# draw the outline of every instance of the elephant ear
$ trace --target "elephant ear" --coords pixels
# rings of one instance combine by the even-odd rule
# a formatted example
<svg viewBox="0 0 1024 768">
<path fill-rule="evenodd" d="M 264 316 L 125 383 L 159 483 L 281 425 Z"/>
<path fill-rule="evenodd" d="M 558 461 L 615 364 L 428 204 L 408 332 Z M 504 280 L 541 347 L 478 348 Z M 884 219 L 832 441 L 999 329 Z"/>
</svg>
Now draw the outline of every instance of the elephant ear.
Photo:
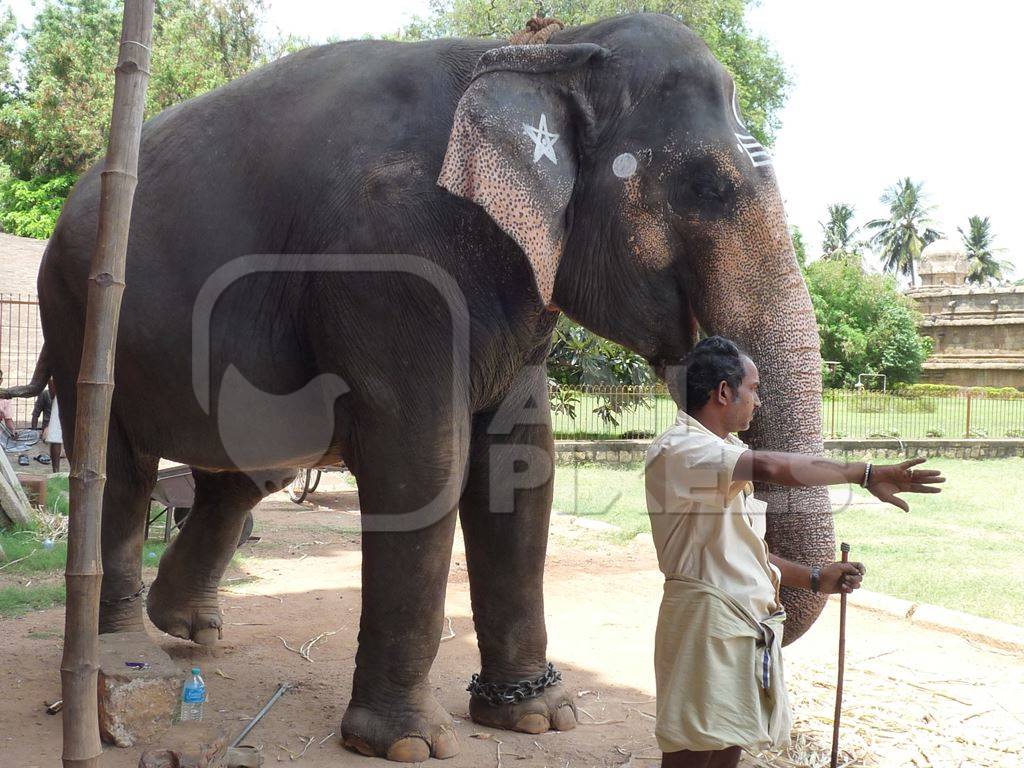
<svg viewBox="0 0 1024 768">
<path fill-rule="evenodd" d="M 507 46 L 490 50 L 479 59 L 470 84 L 457 105 L 453 126 L 438 184 L 452 193 L 480 205 L 506 234 L 521 247 L 530 262 L 542 302 L 550 307 L 556 272 L 566 236 L 566 210 L 573 191 L 578 166 L 577 141 L 584 112 L 573 91 L 573 71 L 608 52 L 594 44 Z"/>
</svg>

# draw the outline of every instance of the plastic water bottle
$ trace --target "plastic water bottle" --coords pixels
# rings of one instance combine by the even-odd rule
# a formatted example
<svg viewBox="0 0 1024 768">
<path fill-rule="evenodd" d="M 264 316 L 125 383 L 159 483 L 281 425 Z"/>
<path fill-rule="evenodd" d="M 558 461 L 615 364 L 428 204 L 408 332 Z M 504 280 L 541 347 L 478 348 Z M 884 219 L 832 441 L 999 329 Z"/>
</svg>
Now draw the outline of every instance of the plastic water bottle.
<svg viewBox="0 0 1024 768">
<path fill-rule="evenodd" d="M 195 721 L 201 721 L 203 717 L 203 708 L 207 697 L 205 683 L 200 674 L 200 669 L 196 667 L 191 669 L 191 676 L 185 681 L 182 692 L 180 722 Z"/>
</svg>

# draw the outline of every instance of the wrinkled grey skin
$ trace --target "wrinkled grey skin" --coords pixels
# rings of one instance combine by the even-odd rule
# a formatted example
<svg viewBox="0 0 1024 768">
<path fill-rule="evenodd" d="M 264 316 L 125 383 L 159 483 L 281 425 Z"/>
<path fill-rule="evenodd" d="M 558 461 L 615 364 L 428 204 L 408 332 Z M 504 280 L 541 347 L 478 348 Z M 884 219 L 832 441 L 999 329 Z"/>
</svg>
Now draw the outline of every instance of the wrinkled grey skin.
<svg viewBox="0 0 1024 768">
<path fill-rule="evenodd" d="M 747 438 L 758 448 L 820 452 L 820 364 L 814 316 L 797 268 L 771 164 L 756 165 L 741 145 L 731 80 L 698 38 L 669 17 L 641 14 L 562 31 L 543 47 L 499 49 L 495 41 L 444 40 L 413 44 L 358 41 L 305 50 L 153 118 L 144 128 L 117 354 L 103 526 L 102 632 L 139 629 L 141 601 L 116 601 L 139 589 L 142 532 L 159 456 L 196 467 L 198 496 L 186 527 L 164 555 L 147 600 L 148 615 L 159 628 L 207 644 L 221 633 L 216 590 L 248 510 L 302 466 L 344 460 L 357 477 L 363 520 L 363 604 L 352 696 L 340 731 L 348 747 L 406 762 L 458 751 L 449 716 L 434 698 L 427 675 L 441 635 L 445 587 L 457 509 L 464 531 L 483 678 L 497 682 L 536 677 L 547 664 L 542 581 L 551 498 L 552 440 L 543 367 L 558 311 L 646 356 L 664 372 L 691 349 L 697 324 L 742 343 L 760 367 L 767 402 Z M 94 242 L 100 177 L 96 168 L 77 184 L 41 265 L 39 287 L 46 340 L 45 370 L 56 378 L 66 443 L 74 452 L 74 384 L 81 352 L 88 263 Z M 823 491 L 763 490 L 770 504 L 769 541 L 775 553 L 804 562 L 828 563 L 834 549 L 826 496 Z M 473 697 L 469 709 L 477 722 L 531 732 L 576 725 L 570 693 L 558 685 L 533 700 L 500 708 Z M 246 262 L 278 266 L 203 291 L 218 270 L 249 254 L 325 254 L 329 256 Z M 804 632 L 822 606 L 810 597 L 787 592 L 788 640 Z M 392 262 L 377 254 L 411 254 L 420 273 L 365 271 Z M 535 141 L 523 127 L 539 128 L 542 114 L 554 139 Z"/>
</svg>

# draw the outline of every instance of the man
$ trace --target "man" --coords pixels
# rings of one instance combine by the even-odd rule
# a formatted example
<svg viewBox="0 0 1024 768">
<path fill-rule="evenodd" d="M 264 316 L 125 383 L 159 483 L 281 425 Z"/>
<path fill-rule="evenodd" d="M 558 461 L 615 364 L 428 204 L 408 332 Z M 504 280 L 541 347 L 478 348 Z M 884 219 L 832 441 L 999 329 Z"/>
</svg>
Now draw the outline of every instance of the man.
<svg viewBox="0 0 1024 768">
<path fill-rule="evenodd" d="M 63 449 L 62 440 L 62 430 L 59 411 L 59 404 L 56 394 L 52 378 L 48 386 L 52 398 L 51 417 L 43 433 L 44 441 L 49 445 L 51 473 L 60 473 L 61 457 Z"/>
<path fill-rule="evenodd" d="M 45 430 L 48 425 L 51 418 L 52 400 L 52 391 L 53 385 L 51 379 L 48 387 L 41 392 L 36 398 L 31 416 L 31 427 L 34 431 L 41 426 L 39 424 L 40 416 L 42 420 L 41 429 Z"/>
<path fill-rule="evenodd" d="M 0 421 L 11 436 L 16 434 L 15 424 L 13 419 L 14 415 L 13 404 L 11 400 L 0 398 Z"/>
<path fill-rule="evenodd" d="M 944 479 L 938 471 L 913 469 L 923 458 L 884 467 L 861 463 L 844 464 L 809 455 L 749 450 L 733 433 L 747 430 L 760 401 L 758 367 L 729 340 L 715 336 L 701 341 L 685 361 L 673 395 L 683 404 L 675 425 L 654 441 L 647 454 L 646 489 L 654 541 L 666 580 L 656 636 L 657 740 L 663 754 L 662 768 L 735 768 L 743 748 L 753 752 L 788 746 L 791 721 L 784 684 L 780 650 L 785 616 L 779 597 L 780 585 L 830 594 L 859 589 L 865 569 L 861 563 L 833 563 L 818 569 L 770 554 L 764 541 L 766 503 L 754 498 L 751 480 L 795 487 L 859 483 L 879 499 L 907 511 L 908 504 L 894 495 L 900 492 L 937 493 Z"/>
</svg>

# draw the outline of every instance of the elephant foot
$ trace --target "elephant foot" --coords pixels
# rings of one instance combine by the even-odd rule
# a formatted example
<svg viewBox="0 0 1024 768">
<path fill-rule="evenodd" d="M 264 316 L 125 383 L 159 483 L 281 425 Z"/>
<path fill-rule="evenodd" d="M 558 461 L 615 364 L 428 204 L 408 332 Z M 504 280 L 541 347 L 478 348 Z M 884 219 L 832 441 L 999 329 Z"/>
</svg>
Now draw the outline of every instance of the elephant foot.
<svg viewBox="0 0 1024 768">
<path fill-rule="evenodd" d="M 144 631 L 144 626 L 142 610 L 142 602 L 141 597 L 131 601 L 120 599 L 101 599 L 99 618 L 99 634 L 106 634 Z"/>
<path fill-rule="evenodd" d="M 418 697 L 420 702 L 398 703 L 392 701 L 375 705 L 350 704 L 343 718 L 340 729 L 342 744 L 349 749 L 369 757 L 381 757 L 398 762 L 422 762 L 431 757 L 444 760 L 459 754 L 459 745 L 451 717 L 430 693 Z"/>
<path fill-rule="evenodd" d="M 214 646 L 222 636 L 223 623 L 215 588 L 198 593 L 170 585 L 158 575 L 157 579 L 151 585 L 147 601 L 147 614 L 155 626 L 170 635 L 191 641 L 200 645 Z"/>
<path fill-rule="evenodd" d="M 469 713 L 475 723 L 490 727 L 533 734 L 539 734 L 549 730 L 566 731 L 574 729 L 577 724 L 577 710 L 570 694 L 562 684 L 546 689 L 537 697 L 511 704 L 496 705 L 481 697 L 472 696 L 470 700 Z"/>
</svg>

